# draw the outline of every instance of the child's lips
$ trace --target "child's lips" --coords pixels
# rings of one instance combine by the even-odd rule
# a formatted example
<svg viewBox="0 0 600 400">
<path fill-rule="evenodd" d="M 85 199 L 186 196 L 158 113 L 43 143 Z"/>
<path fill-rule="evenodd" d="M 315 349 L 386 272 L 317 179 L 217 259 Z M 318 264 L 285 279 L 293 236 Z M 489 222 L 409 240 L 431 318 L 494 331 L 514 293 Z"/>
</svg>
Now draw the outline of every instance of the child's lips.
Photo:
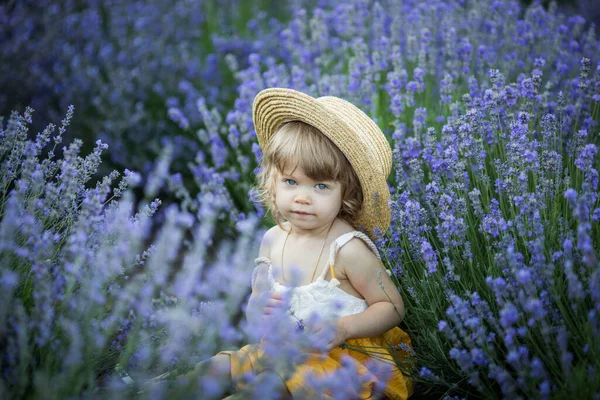
<svg viewBox="0 0 600 400">
<path fill-rule="evenodd" d="M 300 215 L 304 215 L 307 216 L 312 214 L 310 214 L 305 212 L 297 211 L 293 211 L 293 213 Z"/>
</svg>

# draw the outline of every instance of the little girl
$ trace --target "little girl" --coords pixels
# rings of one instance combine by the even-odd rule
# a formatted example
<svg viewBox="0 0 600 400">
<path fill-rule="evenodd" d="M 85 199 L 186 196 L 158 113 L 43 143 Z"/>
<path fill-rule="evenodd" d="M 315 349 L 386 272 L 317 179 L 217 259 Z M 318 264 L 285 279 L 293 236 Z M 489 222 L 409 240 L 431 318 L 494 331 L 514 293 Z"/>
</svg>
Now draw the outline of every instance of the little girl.
<svg viewBox="0 0 600 400">
<path fill-rule="evenodd" d="M 399 345 L 410 345 L 409 336 L 397 327 L 405 313 L 402 298 L 380 262 L 380 256 L 371 239 L 384 234 L 390 224 L 389 191 L 386 180 L 391 168 L 391 148 L 379 127 L 365 114 L 350 103 L 335 97 L 313 97 L 291 89 L 273 88 L 261 91 L 254 100 L 253 115 L 258 140 L 263 152 L 262 169 L 258 176 L 260 197 L 278 224 L 264 234 L 252 280 L 252 292 L 246 311 L 249 324 L 258 323 L 275 315 L 282 305 L 282 296 L 288 295 L 290 312 L 297 321 L 311 321 L 311 314 L 331 322 L 333 334 L 327 335 L 321 327 L 307 328 L 307 333 L 314 336 L 321 353 L 308 355 L 291 373 L 262 368 L 260 360 L 265 356 L 264 342 L 248 345 L 237 351 L 222 352 L 198 365 L 187 377 L 193 377 L 200 371 L 208 371 L 239 390 L 249 374 L 257 384 L 266 379 L 278 382 L 282 398 L 306 397 L 307 375 L 326 376 L 347 363 L 346 356 L 354 359 L 362 383 L 360 389 L 349 398 L 373 398 L 380 394 L 381 380 L 387 382 L 382 393 L 390 399 L 407 399 L 413 392 L 413 383 L 398 370 L 391 355 L 406 356 Z M 394 365 L 391 375 L 378 376 L 377 362 Z M 299 268 L 292 285 L 292 265 Z M 376 357 L 358 349 L 375 349 Z M 309 397 L 330 397 L 325 393 L 317 393 Z"/>
</svg>

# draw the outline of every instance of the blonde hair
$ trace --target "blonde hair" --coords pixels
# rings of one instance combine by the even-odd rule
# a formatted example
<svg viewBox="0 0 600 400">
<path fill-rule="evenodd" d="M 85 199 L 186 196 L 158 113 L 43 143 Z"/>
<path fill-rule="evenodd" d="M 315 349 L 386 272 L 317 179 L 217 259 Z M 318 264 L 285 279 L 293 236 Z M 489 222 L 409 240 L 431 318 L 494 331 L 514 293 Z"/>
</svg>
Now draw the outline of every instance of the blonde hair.
<svg viewBox="0 0 600 400">
<path fill-rule="evenodd" d="M 333 180 L 340 183 L 342 187 L 342 204 L 338 217 L 349 223 L 354 219 L 362 208 L 363 200 L 362 190 L 359 179 L 350 163 L 337 146 L 320 131 L 311 125 L 298 121 L 290 121 L 277 129 L 263 153 L 261 165 L 262 169 L 257 175 L 257 191 L 259 199 L 273 217 L 277 224 L 281 227 L 283 217 L 276 208 L 275 195 L 275 185 L 278 172 L 282 173 L 290 166 L 294 171 L 299 165 L 308 177 L 315 181 Z"/>
</svg>

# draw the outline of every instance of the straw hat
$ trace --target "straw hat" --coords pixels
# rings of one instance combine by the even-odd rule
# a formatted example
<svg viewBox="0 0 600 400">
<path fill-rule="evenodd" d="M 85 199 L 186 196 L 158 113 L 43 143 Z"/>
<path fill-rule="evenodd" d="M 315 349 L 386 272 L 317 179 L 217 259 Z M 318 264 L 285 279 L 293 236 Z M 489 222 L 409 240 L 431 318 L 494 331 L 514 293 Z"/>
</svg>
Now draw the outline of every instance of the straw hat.
<svg viewBox="0 0 600 400">
<path fill-rule="evenodd" d="M 389 227 L 391 216 L 389 204 L 390 194 L 386 179 L 391 170 L 392 154 L 390 146 L 382 131 L 373 120 L 355 106 L 345 100 L 331 96 L 314 98 L 304 93 L 284 88 L 270 88 L 262 91 L 256 96 L 253 106 L 253 118 L 259 143 L 263 150 L 268 145 L 272 136 L 282 124 L 292 121 L 300 121 L 315 127 L 328 137 L 343 153 L 353 167 L 360 181 L 364 200 L 362 209 L 351 223 L 355 228 L 364 230 L 371 238 L 375 239 L 374 230 L 375 226 L 385 233 Z"/>
</svg>

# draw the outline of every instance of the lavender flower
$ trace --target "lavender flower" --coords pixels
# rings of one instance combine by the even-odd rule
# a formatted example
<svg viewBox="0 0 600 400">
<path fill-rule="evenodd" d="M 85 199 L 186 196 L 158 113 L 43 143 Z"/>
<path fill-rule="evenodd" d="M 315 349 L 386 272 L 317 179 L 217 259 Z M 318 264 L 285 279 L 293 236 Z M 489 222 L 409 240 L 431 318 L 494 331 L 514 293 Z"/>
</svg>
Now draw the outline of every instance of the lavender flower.
<svg viewBox="0 0 600 400">
<path fill-rule="evenodd" d="M 248 255 L 256 253 L 257 204 L 246 201 L 260 157 L 252 116 L 252 100 L 261 89 L 275 85 L 295 88 L 315 96 L 334 95 L 347 99 L 372 116 L 392 140 L 394 173 L 390 175 L 392 224 L 377 242 L 390 266 L 402 269 L 398 285 L 408 312 L 403 324 L 414 343 L 412 379 L 439 376 L 435 386 L 452 398 L 470 393 L 487 398 L 550 398 L 558 393 L 574 395 L 570 383 L 597 370 L 589 354 L 597 354 L 592 338 L 599 335 L 600 288 L 595 241 L 598 185 L 597 132 L 598 69 L 591 71 L 600 45 L 582 17 L 570 17 L 536 3 L 524 9 L 516 2 L 380 2 L 299 1 L 260 12 L 257 4 L 242 8 L 237 0 L 227 0 L 223 7 L 212 10 L 203 3 L 117 1 L 108 9 L 99 4 L 44 4 L 44 12 L 34 4 L 19 2 L 10 9 L 0 8 L 0 53 L 9 63 L 0 67 L 0 110 L 32 98 L 34 107 L 52 117 L 73 98 L 86 99 L 76 120 L 70 110 L 54 138 L 55 126 L 28 131 L 32 110 L 10 116 L 6 127 L 0 126 L 0 255 L 3 265 L 19 266 L 0 271 L 6 289 L 0 313 L 0 343 L 4 344 L 0 372 L 6 382 L 21 382 L 18 371 L 33 369 L 19 360 L 41 361 L 36 351 L 44 345 L 53 352 L 45 357 L 60 366 L 67 360 L 80 375 L 69 382 L 88 382 L 98 375 L 84 348 L 95 354 L 110 344 L 117 354 L 136 354 L 132 376 L 143 381 L 153 363 L 167 369 L 191 365 L 225 347 L 235 347 L 247 341 L 230 321 L 245 303 L 251 274 Z M 361 381 L 352 362 L 346 361 L 332 377 L 307 377 L 307 393 L 328 391 L 351 398 Z M 291 335 L 302 340 L 304 332 L 286 315 L 287 324 L 269 327 L 275 344 L 267 349 L 271 364 L 292 371 L 290 360 L 302 355 L 301 349 L 283 346 Z M 90 183 L 108 152 L 111 164 L 136 168 L 118 183 L 119 172 L 108 173 L 95 185 Z M 211 380 L 197 379 L 187 383 L 217 394 L 220 389 Z M 40 391 L 36 383 L 56 378 L 50 372 L 13 395 Z M 164 205 L 156 198 L 167 186 L 179 204 Z M 138 203 L 129 188 L 140 185 L 147 198 Z M 88 395 L 84 387 L 72 384 L 68 396 Z M 66 36 L 48 24 L 64 20 Z M 165 146 L 172 148 L 172 156 L 155 158 Z M 90 143 L 71 140 L 74 135 L 92 138 Z M 86 158 L 79 155 L 101 140 Z M 273 380 L 264 385 L 275 397 Z M 436 274 L 438 257 L 445 274 Z M 74 340 L 60 339 L 58 329 Z"/>
<path fill-rule="evenodd" d="M 434 274 L 437 270 L 437 257 L 432 247 L 428 241 L 424 237 L 421 242 L 421 253 L 426 265 L 428 275 L 429 274 Z"/>
</svg>

